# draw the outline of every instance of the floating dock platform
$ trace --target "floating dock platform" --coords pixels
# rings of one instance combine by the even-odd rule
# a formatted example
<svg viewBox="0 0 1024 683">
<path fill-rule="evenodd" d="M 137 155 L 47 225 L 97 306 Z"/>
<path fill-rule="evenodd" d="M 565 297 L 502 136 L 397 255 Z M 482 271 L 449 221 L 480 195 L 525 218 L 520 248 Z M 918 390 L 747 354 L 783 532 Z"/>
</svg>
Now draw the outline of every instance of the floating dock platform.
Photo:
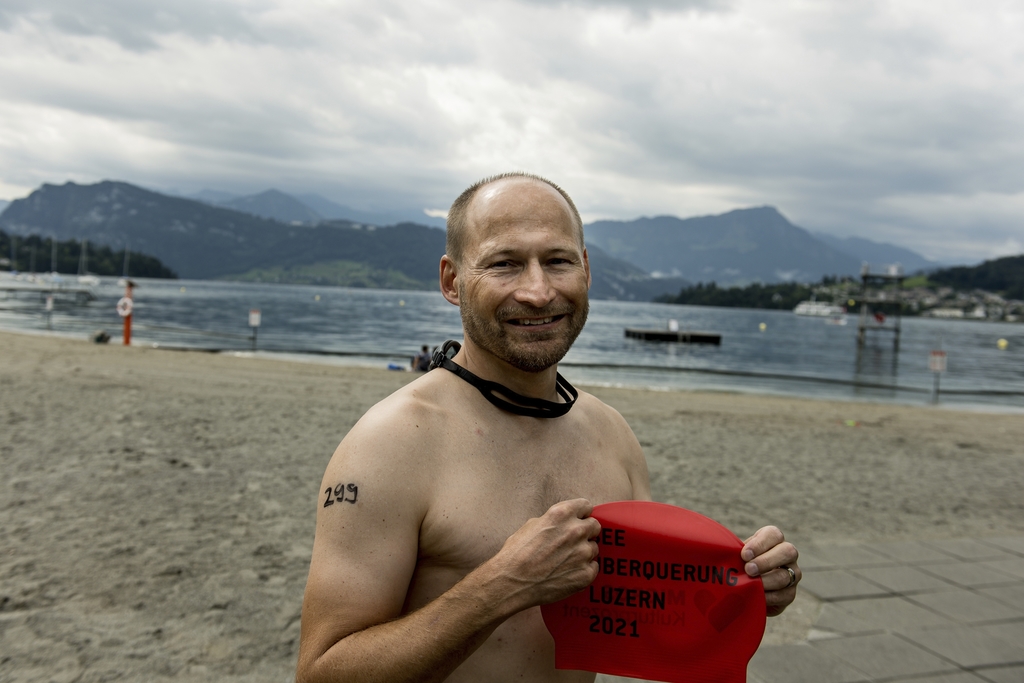
<svg viewBox="0 0 1024 683">
<path fill-rule="evenodd" d="M 675 331 L 662 329 L 654 330 L 647 329 L 625 328 L 625 337 L 648 341 L 671 342 L 703 344 L 721 345 L 721 335 L 716 333 L 693 331 Z"/>
</svg>

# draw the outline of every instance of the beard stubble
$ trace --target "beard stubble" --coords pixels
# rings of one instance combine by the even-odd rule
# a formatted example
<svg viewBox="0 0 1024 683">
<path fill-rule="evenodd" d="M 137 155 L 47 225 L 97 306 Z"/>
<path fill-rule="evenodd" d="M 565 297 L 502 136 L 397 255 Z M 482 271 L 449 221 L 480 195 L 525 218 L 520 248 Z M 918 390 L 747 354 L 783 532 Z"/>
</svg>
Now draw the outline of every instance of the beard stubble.
<svg viewBox="0 0 1024 683">
<path fill-rule="evenodd" d="M 589 300 L 585 295 L 582 304 L 578 306 L 568 302 L 539 309 L 532 309 L 520 306 L 501 308 L 495 311 L 493 318 L 486 317 L 467 305 L 459 306 L 465 334 L 473 343 L 521 371 L 534 373 L 543 371 L 558 363 L 566 354 L 584 327 L 589 313 Z M 568 320 L 568 326 L 564 331 L 530 332 L 528 327 L 521 328 L 530 336 L 525 340 L 516 339 L 507 328 L 504 321 L 524 317 L 553 317 L 564 314 Z M 460 300 L 466 301 L 464 292 L 460 290 Z M 554 341 L 558 343 L 545 344 Z"/>
</svg>

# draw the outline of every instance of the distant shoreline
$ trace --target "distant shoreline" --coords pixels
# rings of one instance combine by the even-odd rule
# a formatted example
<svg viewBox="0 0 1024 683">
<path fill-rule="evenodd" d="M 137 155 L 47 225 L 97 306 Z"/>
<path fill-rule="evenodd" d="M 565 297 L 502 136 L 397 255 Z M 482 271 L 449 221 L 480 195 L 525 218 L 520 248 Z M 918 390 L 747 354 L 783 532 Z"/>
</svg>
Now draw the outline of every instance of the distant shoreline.
<svg viewBox="0 0 1024 683">
<path fill-rule="evenodd" d="M 916 387 L 894 387 L 916 399 L 836 395 L 821 396 L 762 387 L 720 386 L 671 386 L 590 379 L 572 379 L 578 386 L 622 389 L 642 391 L 729 394 L 811 400 L 831 400 L 843 402 L 906 406 L 996 414 L 1024 414 L 1024 406 L 960 401 L 961 397 L 982 395 L 1015 397 L 1024 396 L 1024 392 L 944 390 L 942 402 L 936 405 L 928 403 L 929 390 Z M 389 361 L 402 366 L 402 372 L 408 371 L 409 358 L 398 354 L 386 353 L 373 354 L 364 352 L 259 350 L 255 352 L 237 349 L 176 346 L 164 344 L 145 344 L 133 343 L 132 347 L 174 352 L 197 353 L 282 362 L 292 362 L 339 367 L 355 367 L 392 372 L 397 369 L 375 364 Z M 632 369 L 643 372 L 687 374 L 786 381 L 791 384 L 803 383 L 846 386 L 892 391 L 894 386 L 829 378 L 700 368 L 675 368 L 621 364 L 617 365 L 562 362 L 558 366 L 564 373 L 572 374 L 570 369 L 623 371 Z M 6 333 L 59 338 L 90 343 L 88 339 L 73 334 L 35 330 L 21 330 L 0 327 L 0 334 Z M 121 346 L 120 338 L 115 333 L 107 344 Z"/>
</svg>

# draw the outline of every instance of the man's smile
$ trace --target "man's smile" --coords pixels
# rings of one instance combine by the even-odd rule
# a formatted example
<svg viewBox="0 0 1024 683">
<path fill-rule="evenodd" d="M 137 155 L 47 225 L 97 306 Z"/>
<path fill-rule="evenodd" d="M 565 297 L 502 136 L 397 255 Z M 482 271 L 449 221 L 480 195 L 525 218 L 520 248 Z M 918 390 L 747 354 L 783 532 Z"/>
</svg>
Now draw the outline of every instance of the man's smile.
<svg viewBox="0 0 1024 683">
<path fill-rule="evenodd" d="M 560 320 L 565 317 L 563 313 L 562 315 L 551 316 L 542 318 L 520 318 L 510 319 L 505 322 L 519 326 L 534 326 L 545 325 Z"/>
</svg>

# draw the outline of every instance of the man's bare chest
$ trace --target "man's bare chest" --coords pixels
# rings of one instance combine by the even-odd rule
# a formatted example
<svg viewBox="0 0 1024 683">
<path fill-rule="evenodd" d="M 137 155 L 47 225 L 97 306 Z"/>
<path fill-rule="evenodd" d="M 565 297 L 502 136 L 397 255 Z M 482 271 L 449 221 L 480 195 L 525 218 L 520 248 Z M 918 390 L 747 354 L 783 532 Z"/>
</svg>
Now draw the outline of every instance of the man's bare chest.
<svg viewBox="0 0 1024 683">
<path fill-rule="evenodd" d="M 420 541 L 420 568 L 433 567 L 468 572 L 497 553 L 506 539 L 529 519 L 541 516 L 553 504 L 567 499 L 584 498 L 594 504 L 631 498 L 632 486 L 619 454 L 612 452 L 595 436 L 570 432 L 547 439 L 532 438 L 530 434 L 493 434 L 474 432 L 441 460 L 443 464 L 434 475 L 430 508 L 421 526 Z"/>
</svg>

